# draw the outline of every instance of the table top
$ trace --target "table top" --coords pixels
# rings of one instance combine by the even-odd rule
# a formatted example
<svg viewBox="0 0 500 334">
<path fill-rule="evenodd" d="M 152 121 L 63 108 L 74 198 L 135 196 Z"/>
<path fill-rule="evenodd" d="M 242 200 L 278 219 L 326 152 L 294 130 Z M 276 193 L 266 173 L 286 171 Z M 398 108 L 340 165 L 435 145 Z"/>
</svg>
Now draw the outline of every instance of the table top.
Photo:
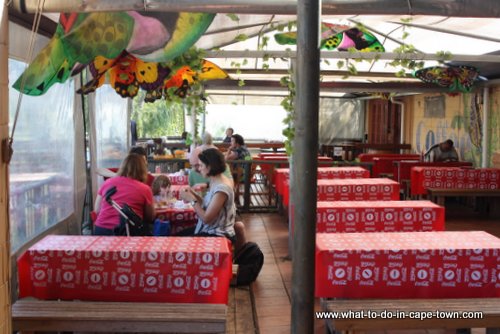
<svg viewBox="0 0 500 334">
<path fill-rule="evenodd" d="M 385 178 L 360 178 L 356 179 L 319 179 L 317 182 L 318 186 L 339 185 L 398 185 L 399 187 L 399 183 L 393 180 Z"/>
<path fill-rule="evenodd" d="M 392 201 L 317 201 L 317 209 L 336 208 L 371 208 L 375 209 L 380 208 L 413 208 L 417 209 L 428 208 L 441 208 L 440 206 L 428 200 L 411 200 L 403 201 L 396 200 Z"/>
<path fill-rule="evenodd" d="M 429 253 L 437 251 L 452 253 L 466 250 L 477 255 L 483 253 L 488 249 L 495 250 L 495 254 L 500 254 L 500 239 L 484 231 L 437 231 L 433 232 L 404 232 L 386 233 L 382 232 L 370 233 L 355 233 L 335 234 L 321 233 L 317 234 L 316 243 L 317 250 L 333 250 L 354 252 L 367 251 L 373 252 L 377 251 L 387 254 L 408 250 L 418 254 Z"/>
</svg>

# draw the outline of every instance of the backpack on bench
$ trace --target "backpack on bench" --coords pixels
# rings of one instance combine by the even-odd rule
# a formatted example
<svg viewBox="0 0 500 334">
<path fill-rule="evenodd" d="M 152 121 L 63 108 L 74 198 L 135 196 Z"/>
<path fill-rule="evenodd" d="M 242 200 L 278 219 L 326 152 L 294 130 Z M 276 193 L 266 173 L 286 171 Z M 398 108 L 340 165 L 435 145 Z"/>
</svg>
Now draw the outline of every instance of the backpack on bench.
<svg viewBox="0 0 500 334">
<path fill-rule="evenodd" d="M 234 264 L 238 264 L 238 270 L 236 278 L 236 285 L 247 285 L 256 280 L 256 279 L 262 268 L 264 261 L 264 256 L 261 250 L 257 244 L 253 242 L 247 242 L 235 255 L 233 262 Z"/>
</svg>

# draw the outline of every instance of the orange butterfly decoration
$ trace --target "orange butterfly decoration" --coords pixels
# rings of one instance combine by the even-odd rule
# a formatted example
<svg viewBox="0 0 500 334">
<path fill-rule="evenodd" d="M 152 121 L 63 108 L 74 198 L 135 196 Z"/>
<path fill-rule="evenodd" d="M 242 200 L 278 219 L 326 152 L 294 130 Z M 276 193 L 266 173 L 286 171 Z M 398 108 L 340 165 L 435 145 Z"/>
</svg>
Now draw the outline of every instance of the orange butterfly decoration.
<svg viewBox="0 0 500 334">
<path fill-rule="evenodd" d="M 185 97 L 193 83 L 198 81 L 228 78 L 228 74 L 219 67 L 211 62 L 203 59 L 200 71 L 196 71 L 188 66 L 183 66 L 172 74 L 171 68 L 161 63 L 149 62 L 145 62 L 124 51 L 119 57 L 112 59 L 97 56 L 88 68 L 94 78 L 76 92 L 83 94 L 87 94 L 93 92 L 108 80 L 109 84 L 113 87 L 117 94 L 123 97 L 135 97 L 140 89 L 146 90 L 145 102 L 152 102 L 163 97 L 168 97 L 168 90 L 176 87 L 174 94 L 180 97 Z"/>
</svg>

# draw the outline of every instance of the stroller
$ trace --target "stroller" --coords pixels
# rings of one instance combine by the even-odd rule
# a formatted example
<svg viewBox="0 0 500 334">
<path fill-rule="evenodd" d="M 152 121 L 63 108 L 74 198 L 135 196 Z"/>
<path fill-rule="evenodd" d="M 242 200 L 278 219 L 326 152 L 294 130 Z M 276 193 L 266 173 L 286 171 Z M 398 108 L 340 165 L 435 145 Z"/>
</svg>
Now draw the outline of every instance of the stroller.
<svg viewBox="0 0 500 334">
<path fill-rule="evenodd" d="M 150 235 L 149 229 L 142 220 L 127 204 L 123 204 L 123 206 L 121 206 L 111 198 L 117 191 L 117 188 L 114 186 L 105 193 L 105 200 L 115 209 L 119 212 L 120 216 L 120 222 L 119 226 L 115 230 L 115 235 L 124 236 L 146 236 Z"/>
</svg>

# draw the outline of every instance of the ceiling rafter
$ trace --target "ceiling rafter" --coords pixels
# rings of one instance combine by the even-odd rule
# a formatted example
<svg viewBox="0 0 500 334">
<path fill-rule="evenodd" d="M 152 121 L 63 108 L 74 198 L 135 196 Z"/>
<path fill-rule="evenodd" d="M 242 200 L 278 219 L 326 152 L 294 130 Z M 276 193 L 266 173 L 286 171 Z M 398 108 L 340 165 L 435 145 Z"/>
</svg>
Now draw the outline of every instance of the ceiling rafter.
<svg viewBox="0 0 500 334">
<path fill-rule="evenodd" d="M 221 13 L 276 14 L 297 14 L 297 0 L 249 0 L 244 2 L 236 0 L 189 0 L 183 1 L 163 0 L 52 0 L 43 2 L 42 12 L 80 12 L 141 10 L 148 11 L 164 11 L 179 12 L 183 11 Z M 321 12 L 325 15 L 378 15 L 382 14 L 391 15 L 429 15 L 467 17 L 500 17 L 500 10 L 497 0 L 439 0 L 421 0 L 405 1 L 383 0 L 376 1 L 370 0 L 322 0 Z M 36 12 L 39 5 L 39 0 L 12 0 L 13 5 L 18 11 L 32 13 Z"/>
</svg>

